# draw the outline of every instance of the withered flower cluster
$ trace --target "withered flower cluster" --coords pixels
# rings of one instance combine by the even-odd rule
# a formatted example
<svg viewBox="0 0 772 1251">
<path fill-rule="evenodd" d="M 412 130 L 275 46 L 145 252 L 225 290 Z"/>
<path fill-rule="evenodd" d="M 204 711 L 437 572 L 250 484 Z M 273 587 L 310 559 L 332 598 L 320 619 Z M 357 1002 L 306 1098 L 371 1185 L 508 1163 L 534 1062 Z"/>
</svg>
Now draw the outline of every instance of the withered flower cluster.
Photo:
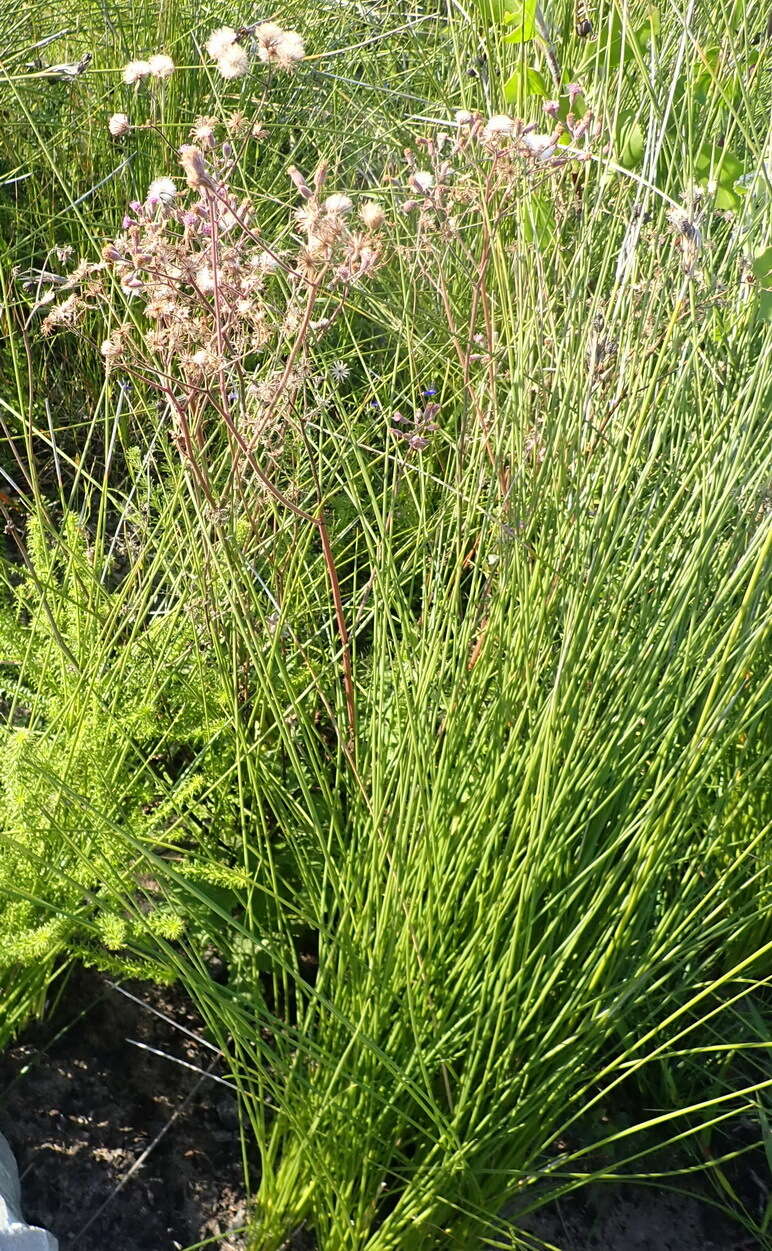
<svg viewBox="0 0 772 1251">
<path fill-rule="evenodd" d="M 357 225 L 352 224 L 354 203 L 347 195 L 334 193 L 322 198 L 322 191 L 326 178 L 326 165 L 318 166 L 311 188 L 299 170 L 292 166 L 288 172 L 304 202 L 295 212 L 295 219 L 305 240 L 296 259 L 298 270 L 308 281 L 316 281 L 321 273 L 329 284 L 346 285 L 360 281 L 375 270 L 381 257 L 381 229 L 386 218 L 382 207 L 374 201 L 365 201 L 359 209 Z"/>
<path fill-rule="evenodd" d="M 213 404 L 243 418 L 249 406 L 249 423 L 259 429 L 262 409 L 275 408 L 278 390 L 291 390 L 303 376 L 303 355 L 294 341 L 323 335 L 341 309 L 347 290 L 373 273 L 382 255 L 383 208 L 370 199 L 356 213 L 350 197 L 339 193 L 321 195 L 327 168 L 319 166 L 310 186 L 296 168 L 288 172 L 303 201 L 292 217 L 296 233 L 288 233 L 279 241 L 268 241 L 258 226 L 254 205 L 231 188 L 235 152 L 229 140 L 218 142 L 216 118 L 200 118 L 191 133 L 199 142 L 181 146 L 179 158 L 187 189 L 166 176 L 153 179 L 144 202 L 131 202 L 120 233 L 103 247 L 101 265 L 83 267 L 79 278 L 89 278 L 88 290 L 78 290 L 50 310 L 43 329 L 72 326 L 87 307 L 108 299 L 115 282 L 144 316 L 116 326 L 101 345 L 108 368 L 122 367 L 160 385 L 175 412 Z"/>
<path fill-rule="evenodd" d="M 447 130 L 441 129 L 417 142 L 425 155 L 425 168 L 421 168 L 415 152 L 406 149 L 405 155 L 409 170 L 407 183 L 409 198 L 403 202 L 403 211 L 409 213 L 418 210 L 424 219 L 439 221 L 452 232 L 456 224 L 453 215 L 458 206 L 477 204 L 480 195 L 479 176 L 482 171 L 486 180 L 485 195 L 489 198 L 513 195 L 523 176 L 551 176 L 570 164 L 591 159 L 592 145 L 599 139 L 603 128 L 595 115 L 586 110 L 580 118 L 574 113 L 575 101 L 583 92 L 577 84 L 568 87 L 569 111 L 564 121 L 558 120 L 558 101 L 547 101 L 543 110 L 553 124 L 549 133 L 538 133 L 536 124 L 502 114 L 487 117 L 469 110 L 457 110 Z"/>
</svg>

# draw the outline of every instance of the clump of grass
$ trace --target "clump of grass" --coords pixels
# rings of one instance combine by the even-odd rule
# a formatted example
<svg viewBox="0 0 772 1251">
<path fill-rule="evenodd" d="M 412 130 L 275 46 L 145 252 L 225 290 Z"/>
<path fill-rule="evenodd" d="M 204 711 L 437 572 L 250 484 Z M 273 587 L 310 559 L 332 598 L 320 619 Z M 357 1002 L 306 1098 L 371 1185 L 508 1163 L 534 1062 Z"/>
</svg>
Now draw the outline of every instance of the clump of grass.
<svg viewBox="0 0 772 1251">
<path fill-rule="evenodd" d="M 323 191 L 326 163 L 345 151 L 331 89 L 325 159 L 301 159 L 281 128 L 262 134 L 268 94 L 252 118 L 199 105 L 179 122 L 189 196 L 155 166 L 122 231 L 84 281 L 80 343 L 102 344 L 108 367 L 83 466 L 41 422 L 14 366 L 30 506 L 44 516 L 73 500 L 108 549 L 145 501 L 134 581 L 118 578 L 118 604 L 137 585 L 132 641 L 145 638 L 158 602 L 179 604 L 155 663 L 189 682 L 201 736 L 165 764 L 174 805 L 148 830 L 136 813 L 98 803 L 128 868 L 109 886 L 109 915 L 125 925 L 111 959 L 145 959 L 186 983 L 231 1065 L 262 1160 L 250 1234 L 256 1251 L 275 1251 L 299 1230 L 333 1251 L 530 1244 L 519 1226 L 526 1213 L 589 1180 L 653 1175 L 655 1150 L 751 1118 L 764 1136 L 769 957 L 768 642 L 763 594 L 770 556 L 766 422 L 772 375 L 763 345 L 765 304 L 747 274 L 767 228 L 752 199 L 727 208 L 726 156 L 696 150 L 691 27 L 669 22 L 629 41 L 610 15 L 579 83 L 565 73 L 576 44 L 540 35 L 555 97 L 527 99 L 526 39 L 513 65 L 493 27 L 484 32 L 491 78 L 469 99 L 477 35 L 451 14 L 453 50 L 443 87 L 405 134 L 375 109 L 367 120 L 385 161 L 334 174 L 347 193 Z M 757 169 L 769 136 L 763 106 L 727 92 L 716 68 L 748 41 L 729 30 L 700 114 Z M 103 751 L 127 795 L 158 753 L 148 742 L 141 763 L 112 738 Z M 91 844 L 54 806 L 45 838 L 97 864 Z M 145 154 L 164 118 L 127 115 L 114 138 Z M 71 706 L 96 708 L 112 666 L 86 663 Z M 174 934 L 153 927 L 136 894 L 151 873 L 155 903 L 181 920 Z M 91 791 L 64 757 L 56 783 L 83 808 Z M 36 471 L 42 445 L 59 455 L 53 505 Z M 130 656 L 113 610 L 104 621 L 105 656 Z M 630 106 L 647 64 L 647 142 L 636 156 L 645 108 Z M 226 958 L 225 985 L 209 974 L 212 948 Z M 647 1105 L 620 1130 L 615 1109 Z M 221 51 L 251 37 L 235 25 Z M 271 173 L 251 167 L 257 142 Z M 184 788 L 205 758 L 206 782 Z M 307 60 L 285 84 L 299 91 Z M 47 595 L 67 599 L 54 577 Z"/>
</svg>

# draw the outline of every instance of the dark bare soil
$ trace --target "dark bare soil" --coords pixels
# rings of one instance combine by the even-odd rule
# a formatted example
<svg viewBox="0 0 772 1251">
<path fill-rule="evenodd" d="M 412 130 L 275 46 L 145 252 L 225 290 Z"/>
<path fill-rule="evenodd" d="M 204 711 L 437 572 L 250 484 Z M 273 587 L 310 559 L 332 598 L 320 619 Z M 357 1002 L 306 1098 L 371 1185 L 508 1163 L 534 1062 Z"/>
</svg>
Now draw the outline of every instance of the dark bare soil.
<svg viewBox="0 0 772 1251">
<path fill-rule="evenodd" d="M 763 1244 L 745 1234 L 741 1227 L 730 1221 L 714 1208 L 694 1198 L 627 1184 L 623 1187 L 589 1186 L 559 1204 L 553 1204 L 521 1222 L 523 1228 L 535 1234 L 547 1244 L 563 1251 L 764 1251 Z"/>
<path fill-rule="evenodd" d="M 149 1006 L 140 1006 L 109 986 L 98 974 L 83 971 L 73 974 L 58 1010 L 0 1057 L 0 1125 L 16 1154 L 21 1175 L 24 1212 L 27 1220 L 50 1229 L 59 1239 L 60 1251 L 175 1251 L 244 1224 L 245 1200 L 238 1120 L 234 1096 L 225 1086 L 127 1041 L 132 1039 L 206 1070 L 215 1054 L 150 1012 L 156 1009 L 198 1034 L 202 1023 L 179 989 L 127 983 L 126 988 Z M 222 1251 L 242 1251 L 243 1239 L 237 1232 L 214 1243 Z M 223 1073 L 218 1061 L 213 1072 Z"/>
</svg>

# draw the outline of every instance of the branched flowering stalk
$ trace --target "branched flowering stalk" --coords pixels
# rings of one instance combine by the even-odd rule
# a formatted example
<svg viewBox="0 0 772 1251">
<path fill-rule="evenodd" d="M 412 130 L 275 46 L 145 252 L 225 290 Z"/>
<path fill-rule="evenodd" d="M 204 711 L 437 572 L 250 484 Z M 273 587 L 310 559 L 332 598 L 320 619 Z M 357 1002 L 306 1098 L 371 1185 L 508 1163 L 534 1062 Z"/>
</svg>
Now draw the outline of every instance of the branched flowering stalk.
<svg viewBox="0 0 772 1251">
<path fill-rule="evenodd" d="M 318 168 L 310 186 L 295 168 L 289 174 L 303 201 L 293 216 L 298 232 L 288 249 L 283 242 L 267 242 L 256 228 L 254 206 L 231 189 L 232 149 L 228 142 L 217 144 L 215 119 L 201 118 L 193 129 L 201 144 L 184 144 L 178 152 L 187 191 L 168 176 L 153 179 L 144 201 L 131 202 L 120 233 L 103 247 L 101 265 L 84 267 L 81 277 L 89 282 L 49 312 L 45 329 L 71 325 L 89 307 L 110 302 L 112 284 L 101 271 L 106 269 L 126 297 L 141 310 L 140 329 L 128 319 L 113 329 L 100 348 L 109 370 L 121 368 L 162 393 L 175 445 L 210 506 L 216 507 L 215 492 L 205 452 L 218 423 L 227 431 L 232 455 L 231 477 L 239 484 L 248 466 L 269 494 L 319 531 L 341 643 L 349 733 L 348 750 L 354 750 L 355 710 L 349 639 L 319 484 L 316 513 L 307 512 L 287 496 L 263 466 L 266 458 L 275 466 L 284 428 L 297 421 L 298 399 L 309 375 L 305 357 L 310 340 L 318 341 L 332 325 L 350 290 L 372 274 L 380 261 L 385 213 L 373 200 L 364 203 L 357 218 L 351 198 L 338 192 L 321 197 L 327 168 Z M 110 130 L 124 132 L 123 119 L 112 119 Z"/>
<path fill-rule="evenodd" d="M 226 432 L 231 450 L 231 480 L 240 488 L 249 470 L 269 495 L 319 531 L 342 650 L 350 746 L 354 741 L 355 711 L 349 640 L 319 484 L 315 512 L 303 510 L 277 483 L 277 462 L 285 431 L 297 425 L 301 397 L 308 380 L 307 345 L 327 333 L 353 287 L 369 278 L 382 260 L 385 212 L 373 199 L 355 206 L 351 196 L 326 188 L 327 168 L 322 163 L 309 180 L 294 166 L 287 171 L 301 201 L 293 213 L 293 240 L 267 240 L 256 227 L 254 206 L 232 189 L 233 150 L 229 141 L 218 142 L 218 120 L 202 116 L 178 154 L 186 187 L 166 175 L 152 180 L 144 200 L 131 203 L 120 233 L 104 247 L 102 260 L 126 297 L 142 312 L 139 330 L 127 320 L 103 341 L 102 352 L 109 369 L 122 368 L 161 392 L 175 446 L 211 507 L 217 503 L 206 453 L 219 426 Z M 488 278 L 500 225 L 516 203 L 522 178 L 553 176 L 583 156 L 579 145 L 589 143 L 597 128 L 590 115 L 561 124 L 547 111 L 556 125 L 548 136 L 506 115 L 457 114 L 454 135 L 443 131 L 422 142 L 422 161 L 409 153 L 407 214 L 415 214 L 416 232 L 409 245 L 428 281 L 438 292 L 462 371 L 463 387 L 505 500 L 511 471 L 497 459 L 497 430 L 488 411 L 497 389 L 494 316 Z M 265 23 L 247 32 L 222 28 L 211 35 L 206 49 L 217 61 L 251 38 L 262 61 L 279 63 L 277 49 L 296 46 L 286 33 Z M 473 283 L 467 326 L 458 326 L 443 264 L 436 264 L 434 240 L 449 240 L 470 267 Z M 47 327 L 71 324 L 81 308 L 108 296 L 107 286 L 95 273 L 84 292 L 74 293 L 48 315 Z M 412 428 L 403 428 L 397 414 L 393 434 L 414 454 L 427 449 L 435 427 L 436 406 L 429 406 Z M 119 114 L 110 119 L 109 130 L 119 139 L 132 129 L 127 115 Z M 482 387 L 472 367 L 482 359 L 490 385 Z M 570 152 L 559 141 L 565 127 L 571 139 Z"/>
<path fill-rule="evenodd" d="M 510 479 L 509 469 L 498 462 L 490 406 L 497 392 L 496 331 L 489 279 L 496 251 L 504 247 L 507 220 L 517 215 L 529 192 L 568 168 L 591 158 L 590 144 L 601 134 L 597 119 L 588 111 L 578 120 L 572 109 L 582 89 L 573 83 L 568 89 L 569 111 L 564 123 L 557 119 L 558 102 L 548 100 L 544 111 L 554 124 L 550 133 L 537 133 L 536 125 L 500 113 L 487 118 L 467 110 L 458 110 L 449 126 L 417 141 L 421 156 L 407 149 L 407 196 L 401 210 L 415 221 L 416 235 L 408 247 L 428 286 L 436 290 L 461 370 L 463 387 L 488 457 L 497 474 L 502 498 L 507 499 Z M 462 259 L 471 280 L 471 299 L 461 315 L 466 323 L 462 325 L 449 290 L 447 264 L 437 260 L 437 249 L 448 245 Z M 479 362 L 485 366 L 487 387 L 475 382 L 473 366 Z M 461 442 L 462 450 L 467 434 L 462 427 Z"/>
</svg>

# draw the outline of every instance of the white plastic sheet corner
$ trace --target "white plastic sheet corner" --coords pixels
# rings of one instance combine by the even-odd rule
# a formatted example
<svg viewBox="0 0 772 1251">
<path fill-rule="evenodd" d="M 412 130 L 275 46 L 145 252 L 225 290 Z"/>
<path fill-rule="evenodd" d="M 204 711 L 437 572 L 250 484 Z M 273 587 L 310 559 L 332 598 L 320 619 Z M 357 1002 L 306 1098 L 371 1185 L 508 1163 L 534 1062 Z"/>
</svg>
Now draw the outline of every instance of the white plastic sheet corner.
<svg viewBox="0 0 772 1251">
<path fill-rule="evenodd" d="M 24 1221 L 21 1211 L 21 1190 L 17 1164 L 7 1140 L 0 1133 L 0 1251 L 58 1251 L 58 1241 L 47 1231 L 38 1227 L 30 1226 Z"/>
</svg>

